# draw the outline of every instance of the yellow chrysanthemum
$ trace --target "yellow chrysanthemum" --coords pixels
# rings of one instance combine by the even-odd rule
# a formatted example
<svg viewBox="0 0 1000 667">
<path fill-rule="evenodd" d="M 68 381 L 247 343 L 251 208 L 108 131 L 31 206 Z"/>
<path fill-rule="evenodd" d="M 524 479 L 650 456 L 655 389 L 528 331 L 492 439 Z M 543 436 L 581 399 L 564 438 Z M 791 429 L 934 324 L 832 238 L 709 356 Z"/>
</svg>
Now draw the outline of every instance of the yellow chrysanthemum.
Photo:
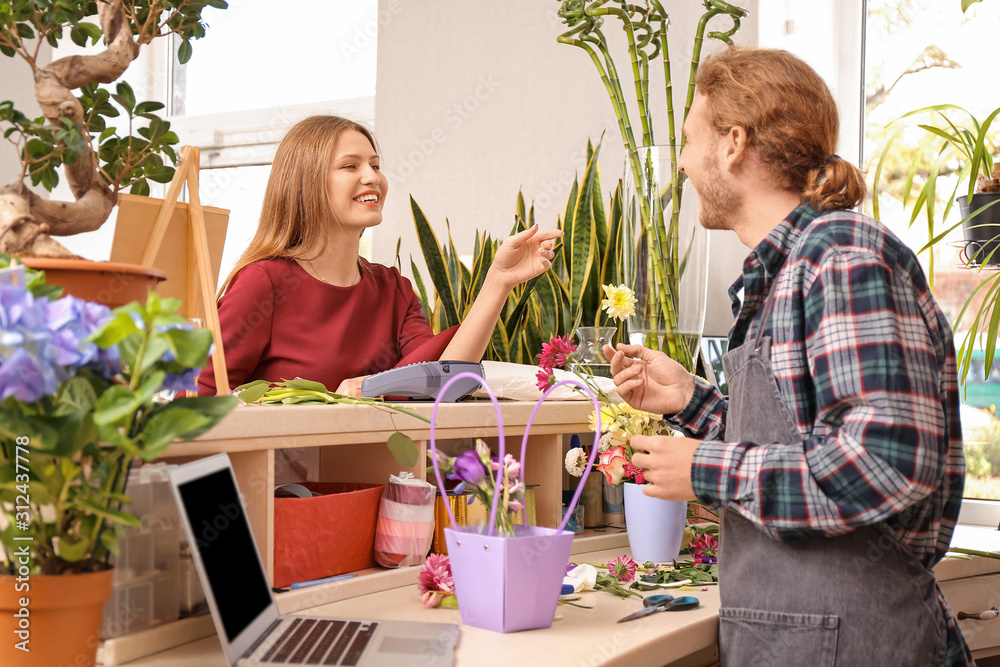
<svg viewBox="0 0 1000 667">
<path fill-rule="evenodd" d="M 616 320 L 621 321 L 634 314 L 637 300 L 633 291 L 623 284 L 617 286 L 611 285 L 602 285 L 606 297 L 602 302 L 601 306 L 608 314 L 612 318 Z"/>
<path fill-rule="evenodd" d="M 603 433 L 612 432 L 616 432 L 621 430 L 621 426 L 616 418 L 616 407 L 612 405 L 603 404 L 601 410 L 601 429 Z M 591 431 L 596 431 L 596 413 L 592 411 L 588 418 L 589 427 Z"/>
</svg>

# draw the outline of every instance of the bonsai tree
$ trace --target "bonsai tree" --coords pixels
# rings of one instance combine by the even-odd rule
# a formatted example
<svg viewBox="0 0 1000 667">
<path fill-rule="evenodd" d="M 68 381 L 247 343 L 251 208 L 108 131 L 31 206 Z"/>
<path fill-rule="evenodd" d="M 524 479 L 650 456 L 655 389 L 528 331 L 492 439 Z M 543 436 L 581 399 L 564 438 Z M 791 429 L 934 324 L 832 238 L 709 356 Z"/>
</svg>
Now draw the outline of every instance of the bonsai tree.
<svg viewBox="0 0 1000 667">
<path fill-rule="evenodd" d="M 96 230 L 107 220 L 121 190 L 128 188 L 135 194 L 149 194 L 148 180 L 165 183 L 172 178 L 177 157 L 173 147 L 180 141 L 167 122 L 155 114 L 165 105 L 148 101 L 137 103 L 130 85 L 120 81 L 113 90 L 101 86 L 116 82 L 147 43 L 175 33 L 182 39 L 177 53 L 180 63 L 188 62 L 192 54 L 191 40 L 203 37 L 206 27 L 200 16 L 205 7 L 227 8 L 225 0 L 13 0 L 0 4 L 0 54 L 21 60 L 30 68 L 35 82 L 35 95 L 43 115 L 33 120 L 16 109 L 11 101 L 0 101 L 0 130 L 19 155 L 20 169 L 13 182 L 0 186 L 0 252 L 49 257 L 73 256 L 52 238 Z M 55 47 L 66 35 L 79 46 L 104 40 L 105 48 L 100 54 L 60 58 L 44 66 L 39 63 L 39 50 L 44 41 Z M 33 188 L 55 189 L 62 170 L 75 199 L 69 202 L 43 199 Z"/>
</svg>

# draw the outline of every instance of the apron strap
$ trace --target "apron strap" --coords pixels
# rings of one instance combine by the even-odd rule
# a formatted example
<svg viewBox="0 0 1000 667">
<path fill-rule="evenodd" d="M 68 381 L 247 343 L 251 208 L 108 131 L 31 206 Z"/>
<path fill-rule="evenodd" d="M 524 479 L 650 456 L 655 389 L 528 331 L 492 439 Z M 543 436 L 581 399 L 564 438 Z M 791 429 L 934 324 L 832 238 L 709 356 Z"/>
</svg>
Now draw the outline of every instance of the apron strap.
<svg viewBox="0 0 1000 667">
<path fill-rule="evenodd" d="M 766 324 L 770 318 L 773 309 L 775 298 L 775 286 L 777 279 L 776 275 L 764 303 L 758 328 L 754 335 L 753 344 L 753 349 L 759 349 L 763 338 L 763 334 Z"/>
</svg>

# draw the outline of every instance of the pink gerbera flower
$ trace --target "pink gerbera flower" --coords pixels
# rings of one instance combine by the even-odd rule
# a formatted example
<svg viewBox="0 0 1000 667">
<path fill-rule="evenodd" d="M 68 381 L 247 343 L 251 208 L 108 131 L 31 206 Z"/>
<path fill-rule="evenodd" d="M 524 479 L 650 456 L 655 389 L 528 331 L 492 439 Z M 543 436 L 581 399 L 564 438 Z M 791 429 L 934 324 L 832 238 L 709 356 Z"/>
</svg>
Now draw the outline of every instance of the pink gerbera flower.
<svg viewBox="0 0 1000 667">
<path fill-rule="evenodd" d="M 419 571 L 417 584 L 422 603 L 429 607 L 437 607 L 440 603 L 444 593 L 454 593 L 454 583 L 450 567 L 450 561 L 448 555 L 436 554 L 430 554 Z"/>
<path fill-rule="evenodd" d="M 690 545 L 691 552 L 695 558 L 710 557 L 717 557 L 718 543 L 718 539 L 713 535 L 706 533 L 693 540 Z"/>
<path fill-rule="evenodd" d="M 555 375 L 552 373 L 552 369 L 542 368 L 536 375 L 538 389 L 543 392 L 555 383 Z"/>
<path fill-rule="evenodd" d="M 541 353 L 535 356 L 540 360 L 539 365 L 544 369 L 561 368 L 565 366 L 567 359 L 567 355 L 574 353 L 577 349 L 577 345 L 573 343 L 568 334 L 562 337 L 553 337 L 548 343 L 543 344 Z"/>
<path fill-rule="evenodd" d="M 631 557 L 622 555 L 613 559 L 608 564 L 609 573 L 616 578 L 619 582 L 626 583 L 634 580 L 636 571 L 638 564 Z"/>
</svg>

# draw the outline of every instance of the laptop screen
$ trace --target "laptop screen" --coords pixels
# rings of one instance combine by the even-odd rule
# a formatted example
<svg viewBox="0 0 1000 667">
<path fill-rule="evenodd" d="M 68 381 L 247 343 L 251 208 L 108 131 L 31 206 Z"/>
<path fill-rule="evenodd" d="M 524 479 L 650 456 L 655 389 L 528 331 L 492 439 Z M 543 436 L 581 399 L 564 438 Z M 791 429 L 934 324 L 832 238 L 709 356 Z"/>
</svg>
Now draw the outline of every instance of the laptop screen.
<svg viewBox="0 0 1000 667">
<path fill-rule="evenodd" d="M 177 485 L 184 506 L 203 565 L 228 641 L 232 642 L 256 618 L 271 604 L 271 597 L 267 582 L 256 555 L 256 546 L 252 538 L 233 477 L 228 468 Z"/>
</svg>

